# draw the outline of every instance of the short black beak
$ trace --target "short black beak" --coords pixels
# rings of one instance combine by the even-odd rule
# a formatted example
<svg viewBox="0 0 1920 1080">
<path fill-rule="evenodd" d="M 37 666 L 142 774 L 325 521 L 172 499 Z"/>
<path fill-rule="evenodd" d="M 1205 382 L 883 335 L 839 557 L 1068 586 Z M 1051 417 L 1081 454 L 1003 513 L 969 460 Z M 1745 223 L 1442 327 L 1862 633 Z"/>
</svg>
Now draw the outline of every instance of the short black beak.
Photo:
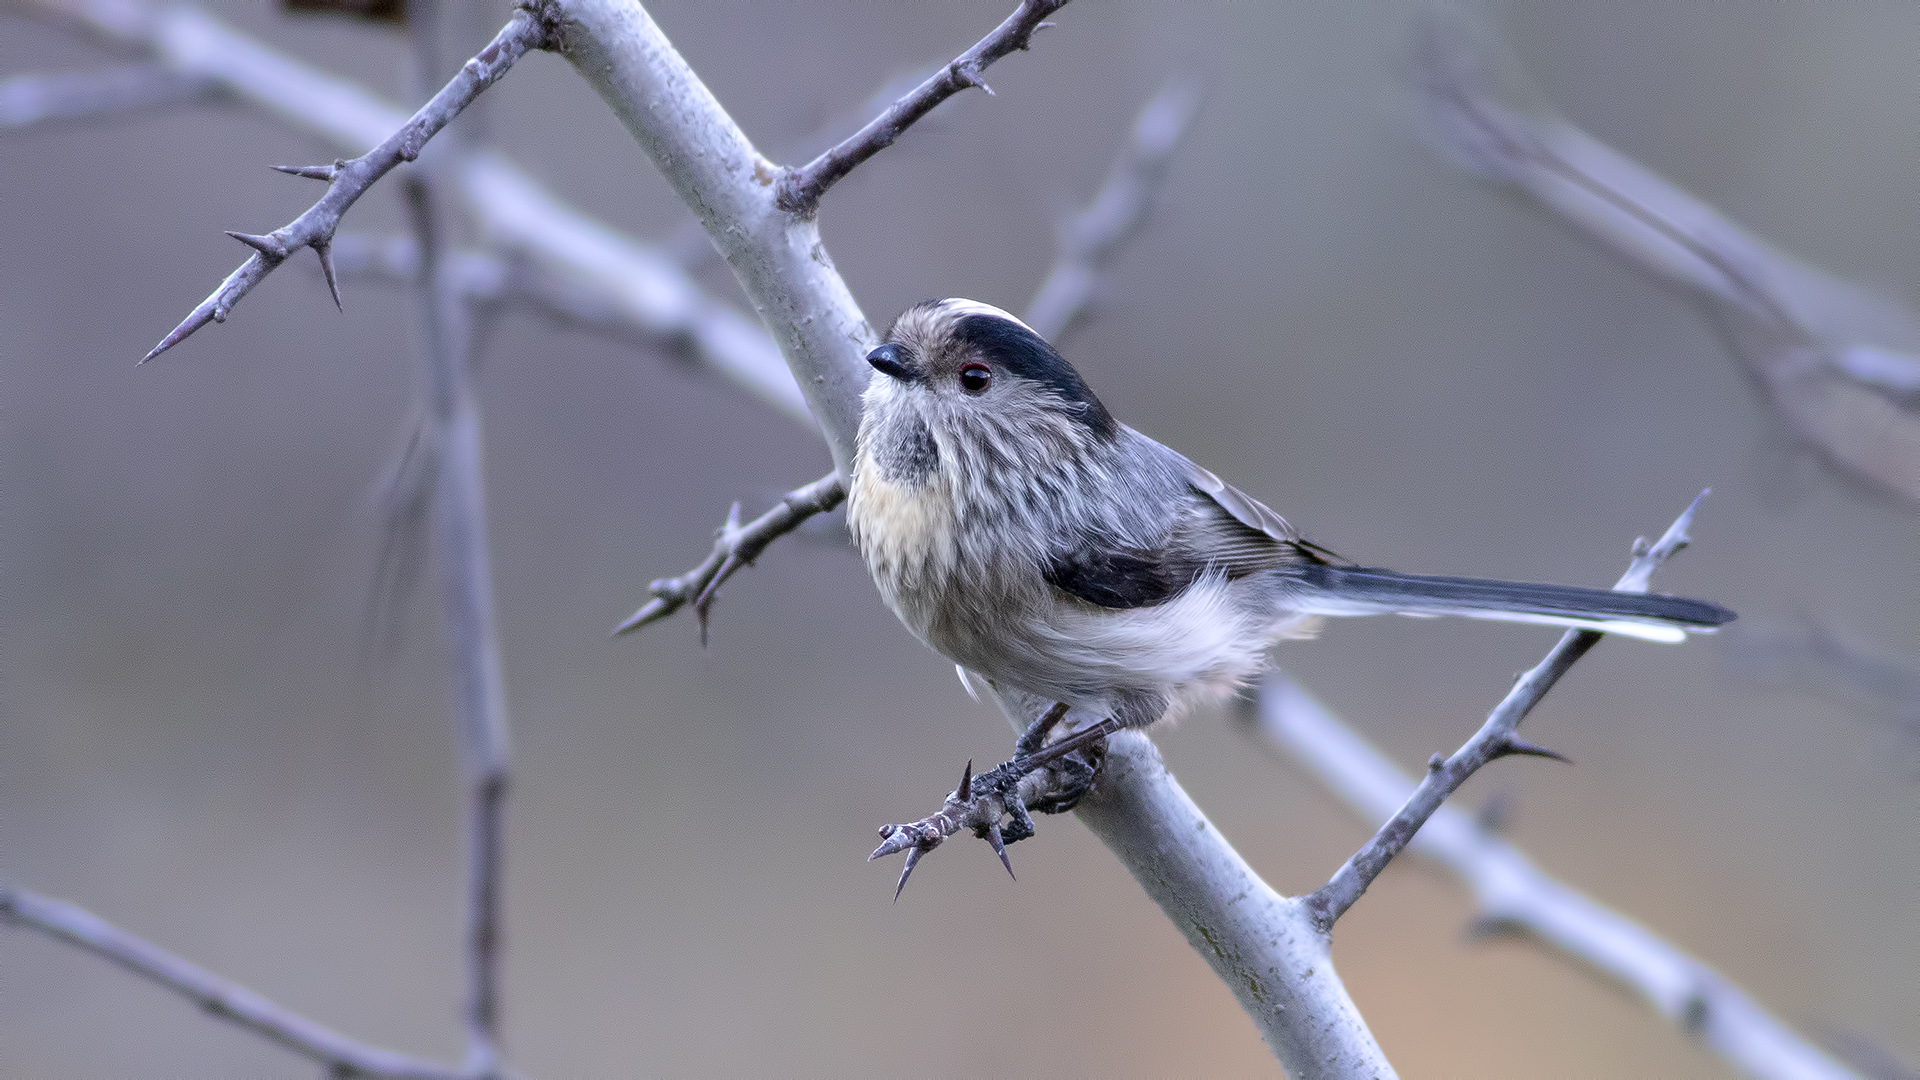
<svg viewBox="0 0 1920 1080">
<path fill-rule="evenodd" d="M 884 344 L 871 351 L 867 356 L 868 363 L 877 370 L 903 382 L 916 382 L 919 376 L 906 362 L 906 352 L 901 346 L 894 344 Z"/>
</svg>

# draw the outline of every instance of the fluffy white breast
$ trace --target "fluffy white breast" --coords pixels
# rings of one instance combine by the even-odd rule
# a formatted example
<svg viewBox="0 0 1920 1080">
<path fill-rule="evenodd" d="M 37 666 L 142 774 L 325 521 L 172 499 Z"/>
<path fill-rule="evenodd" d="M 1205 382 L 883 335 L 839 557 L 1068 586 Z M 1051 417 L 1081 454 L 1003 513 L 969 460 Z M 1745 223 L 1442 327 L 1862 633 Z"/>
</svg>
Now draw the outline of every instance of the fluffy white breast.
<svg viewBox="0 0 1920 1080">
<path fill-rule="evenodd" d="M 954 562 L 954 504 L 949 483 L 937 472 L 925 482 L 909 485 L 890 480 L 870 454 L 861 454 L 857 459 L 849 498 L 848 525 L 883 591 L 909 582 L 893 582 L 897 578 L 920 579 L 930 572 L 949 566 Z"/>
</svg>

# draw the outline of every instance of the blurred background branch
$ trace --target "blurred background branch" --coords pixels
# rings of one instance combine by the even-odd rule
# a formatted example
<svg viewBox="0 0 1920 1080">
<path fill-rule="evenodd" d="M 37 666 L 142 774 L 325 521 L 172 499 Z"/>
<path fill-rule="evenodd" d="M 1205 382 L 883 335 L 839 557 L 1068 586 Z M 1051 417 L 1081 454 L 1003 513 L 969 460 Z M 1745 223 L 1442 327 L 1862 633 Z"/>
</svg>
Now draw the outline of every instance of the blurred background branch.
<svg viewBox="0 0 1920 1080">
<path fill-rule="evenodd" d="M 1852 1075 L 1715 972 L 1637 924 L 1544 874 L 1524 855 L 1462 809 L 1440 806 L 1412 839 L 1408 850 L 1451 871 L 1475 893 L 1475 934 L 1509 934 L 1527 938 L 1583 964 L 1641 997 L 1660 1015 L 1695 1036 L 1738 1071 L 1757 1080 L 1831 1080 Z M 1256 735 L 1317 778 L 1367 822 L 1389 821 L 1416 785 L 1352 729 L 1284 675 L 1271 674 L 1241 717 Z"/>
<path fill-rule="evenodd" d="M 1464 8 L 1432 9 L 1421 23 L 1416 44 L 1417 77 L 1430 135 L 1454 162 L 1489 179 L 1512 185 L 1638 266 L 1687 289 L 1701 301 L 1745 370 L 1795 436 L 1832 466 L 1912 505 L 1920 505 L 1920 324 L 1910 308 L 1846 282 L 1788 255 L 1729 220 L 1715 208 L 1561 118 L 1533 92 L 1489 21 Z"/>
<path fill-rule="evenodd" d="M 0 82 L 0 129 L 23 129 L 48 122 L 103 119 L 123 114 L 202 101 L 214 96 L 214 84 L 155 64 L 132 63 L 89 71 L 17 76 Z"/>
<path fill-rule="evenodd" d="M 1880 719 L 1920 748 L 1920 668 L 1883 656 L 1825 625 L 1805 620 L 1797 624 L 1776 624 L 1751 627 L 1728 640 L 1724 650 L 1738 671 L 1771 689 L 1791 689 L 1833 698 Z"/>
<path fill-rule="evenodd" d="M 73 905 L 0 884 L 0 920 L 26 926 L 107 959 L 189 999 L 206 1013 L 229 1021 L 327 1066 L 334 1075 L 345 1077 L 367 1076 L 397 1080 L 470 1080 L 462 1070 L 359 1043 L 284 1008 L 244 988 L 169 953 Z"/>
<path fill-rule="evenodd" d="M 451 709 L 463 775 L 467 862 L 463 902 L 465 1067 L 473 1076 L 492 1079 L 502 1072 L 501 1001 L 506 810 L 511 780 L 510 725 L 500 650 L 487 518 L 480 407 L 475 385 L 475 313 L 450 248 L 453 225 L 443 177 L 432 160 L 404 179 L 404 194 L 421 272 L 417 295 L 424 322 L 422 428 L 414 443 L 428 487 L 424 514 L 390 519 L 389 528 L 425 519 L 442 598 L 443 631 L 452 677 Z M 419 2 L 409 32 L 418 95 L 444 76 L 437 36 L 453 0 Z M 546 32 L 527 11 L 516 11 L 514 21 L 536 26 L 544 43 Z M 511 22 L 489 51 L 515 29 Z"/>
</svg>

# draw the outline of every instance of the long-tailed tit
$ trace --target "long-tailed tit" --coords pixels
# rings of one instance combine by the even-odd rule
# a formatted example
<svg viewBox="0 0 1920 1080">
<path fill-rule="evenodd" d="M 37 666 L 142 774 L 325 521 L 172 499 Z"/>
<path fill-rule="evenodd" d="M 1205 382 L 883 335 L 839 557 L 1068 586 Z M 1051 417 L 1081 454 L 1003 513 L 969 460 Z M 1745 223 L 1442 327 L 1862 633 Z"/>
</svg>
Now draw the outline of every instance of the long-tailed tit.
<svg viewBox="0 0 1920 1080">
<path fill-rule="evenodd" d="M 1704 601 L 1573 587 L 1404 574 L 1347 564 L 1310 541 L 1281 516 L 1173 450 L 1115 420 L 1063 356 L 1016 317 L 980 302 L 951 299 L 920 304 L 903 313 L 867 359 L 876 371 L 866 392 L 848 504 L 848 526 L 887 604 L 924 643 L 1000 688 L 1109 717 L 1113 727 L 1142 727 L 1238 689 L 1260 671 L 1275 640 L 1311 635 L 1323 616 L 1447 615 L 1582 628 L 1670 643 L 1727 623 L 1734 613 Z"/>
</svg>

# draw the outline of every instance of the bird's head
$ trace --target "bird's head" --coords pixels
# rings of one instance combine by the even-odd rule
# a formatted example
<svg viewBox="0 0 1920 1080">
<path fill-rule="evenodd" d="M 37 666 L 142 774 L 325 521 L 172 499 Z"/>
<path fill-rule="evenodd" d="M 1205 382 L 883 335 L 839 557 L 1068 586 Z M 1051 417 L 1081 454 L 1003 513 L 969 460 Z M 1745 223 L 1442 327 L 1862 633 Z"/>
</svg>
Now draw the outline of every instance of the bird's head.
<svg viewBox="0 0 1920 1080">
<path fill-rule="evenodd" d="M 894 415 L 905 409 L 935 431 L 948 435 L 964 429 L 1040 434 L 1042 428 L 1109 443 L 1118 433 L 1118 425 L 1071 365 L 1035 331 L 1006 311 L 977 301 L 956 298 L 923 302 L 902 313 L 867 359 L 876 372 L 865 398 L 868 414 Z"/>
</svg>

